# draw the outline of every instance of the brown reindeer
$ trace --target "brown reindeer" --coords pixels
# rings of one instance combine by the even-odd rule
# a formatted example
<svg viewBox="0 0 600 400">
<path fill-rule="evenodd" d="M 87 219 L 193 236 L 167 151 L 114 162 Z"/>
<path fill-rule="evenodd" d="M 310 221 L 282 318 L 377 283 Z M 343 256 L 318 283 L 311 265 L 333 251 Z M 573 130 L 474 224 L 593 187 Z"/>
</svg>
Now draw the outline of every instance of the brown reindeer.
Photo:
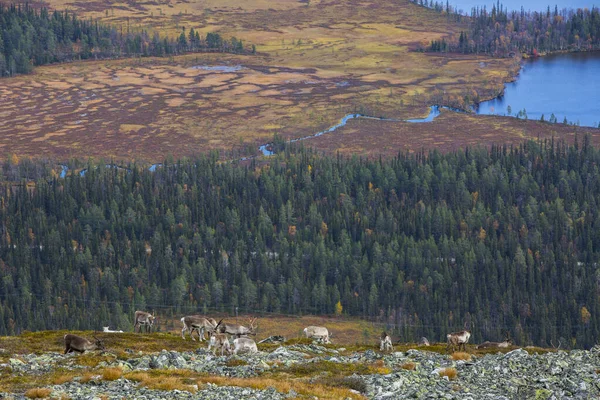
<svg viewBox="0 0 600 400">
<path fill-rule="evenodd" d="M 249 319 L 249 323 L 250 327 L 245 326 L 236 324 L 221 324 L 221 321 L 219 321 L 218 328 L 219 329 L 215 328 L 215 332 L 225 333 L 237 338 L 241 337 L 243 335 L 256 335 L 256 325 L 255 327 L 256 318 L 252 319 Z"/>
<path fill-rule="evenodd" d="M 218 333 L 217 330 L 222 321 L 222 319 L 214 328 L 213 330 L 209 332 L 209 337 L 210 335 L 208 350 L 209 352 L 213 347 L 213 353 L 216 354 L 217 349 L 221 348 L 221 356 L 223 356 L 226 350 L 228 354 L 232 352 L 231 345 L 225 333 Z"/>
<path fill-rule="evenodd" d="M 81 353 L 84 353 L 85 351 L 100 350 L 104 350 L 103 342 L 94 336 L 95 343 L 90 342 L 89 340 L 77 335 L 71 334 L 66 334 L 64 337 L 65 346 L 65 350 L 64 354 L 70 353 L 74 351 Z"/>
<path fill-rule="evenodd" d="M 148 332 L 150 331 L 155 321 L 156 317 L 152 314 L 147 312 L 141 311 L 136 311 L 135 314 L 134 333 L 139 326 L 138 332 L 141 333 L 142 327 L 143 326 L 145 327 L 145 331 Z"/>
</svg>

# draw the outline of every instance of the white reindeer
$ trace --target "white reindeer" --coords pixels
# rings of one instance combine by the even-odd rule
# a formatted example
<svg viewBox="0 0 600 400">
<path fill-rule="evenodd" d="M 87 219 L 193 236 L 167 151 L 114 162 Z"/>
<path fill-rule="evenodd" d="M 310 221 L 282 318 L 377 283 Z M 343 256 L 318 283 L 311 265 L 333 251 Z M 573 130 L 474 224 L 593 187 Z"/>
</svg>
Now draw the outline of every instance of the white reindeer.
<svg viewBox="0 0 600 400">
<path fill-rule="evenodd" d="M 258 352 L 257 346 L 254 340 L 250 338 L 246 337 L 239 337 L 233 340 L 234 350 L 233 352 L 236 356 L 240 351 L 247 351 L 252 354 Z"/>
<path fill-rule="evenodd" d="M 467 324 L 465 322 L 465 328 L 463 331 L 447 334 L 447 350 L 448 352 L 451 346 L 454 352 L 454 347 L 458 347 L 459 352 L 462 346 L 464 351 L 466 351 L 466 345 L 470 339 L 471 333 L 467 328 Z"/>
<path fill-rule="evenodd" d="M 110 331 L 109 326 L 105 326 L 107 327 L 103 327 L 103 333 L 123 333 L 123 331 L 121 330 L 111 330 Z"/>
<path fill-rule="evenodd" d="M 380 340 L 380 351 L 393 351 L 393 347 L 391 339 L 389 335 L 384 331 L 381 335 Z"/>
<path fill-rule="evenodd" d="M 309 326 L 304 329 L 304 333 L 305 333 L 307 338 L 313 338 L 327 344 L 331 343 L 329 339 L 329 333 L 327 329 L 328 328 L 322 327 L 313 326 Z"/>
</svg>

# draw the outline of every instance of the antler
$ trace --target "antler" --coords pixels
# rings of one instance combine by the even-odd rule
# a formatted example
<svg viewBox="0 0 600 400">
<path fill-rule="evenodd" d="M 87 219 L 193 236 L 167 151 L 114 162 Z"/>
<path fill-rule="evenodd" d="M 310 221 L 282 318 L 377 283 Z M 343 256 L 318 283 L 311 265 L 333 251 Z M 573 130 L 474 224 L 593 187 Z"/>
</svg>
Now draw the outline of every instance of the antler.
<svg viewBox="0 0 600 400">
<path fill-rule="evenodd" d="M 557 348 L 555 345 L 554 345 L 552 340 L 550 341 L 553 348 L 557 350 L 560 349 L 561 345 L 561 341 L 559 338 L 559 344 Z"/>
<path fill-rule="evenodd" d="M 216 332 L 217 332 L 217 329 L 221 323 L 223 319 L 221 319 L 214 328 L 213 331 Z"/>
</svg>

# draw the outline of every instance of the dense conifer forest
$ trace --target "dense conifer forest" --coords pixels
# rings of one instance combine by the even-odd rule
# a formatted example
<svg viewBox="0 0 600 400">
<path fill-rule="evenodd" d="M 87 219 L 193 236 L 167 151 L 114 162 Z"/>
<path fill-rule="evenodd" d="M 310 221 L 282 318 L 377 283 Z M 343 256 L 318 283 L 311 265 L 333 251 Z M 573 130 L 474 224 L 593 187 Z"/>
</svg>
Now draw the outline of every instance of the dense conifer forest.
<svg viewBox="0 0 600 400">
<path fill-rule="evenodd" d="M 161 56 L 200 51 L 217 51 L 241 53 L 246 51 L 242 41 L 235 38 L 226 41 L 219 33 L 208 33 L 204 39 L 192 28 L 186 31 L 184 27 L 178 39 L 161 38 L 157 33 L 150 35 L 147 31 L 133 32 L 127 27 L 118 28 L 102 24 L 95 20 L 82 20 L 77 18 L 75 14 L 67 11 L 58 11 L 50 12 L 46 8 L 36 9 L 27 4 L 5 6 L 0 3 L 0 77 L 31 72 L 34 66 L 52 63 L 70 61 L 78 59 L 90 59 L 124 57 Z"/>
<path fill-rule="evenodd" d="M 434 40 L 428 48 L 429 51 L 446 52 L 483 53 L 504 57 L 519 52 L 536 55 L 541 52 L 566 51 L 587 51 L 600 49 L 600 11 L 596 6 L 589 9 L 565 9 L 559 10 L 557 6 L 551 9 L 549 5 L 546 10 L 526 11 L 522 6 L 520 11 L 509 11 L 499 2 L 489 10 L 485 8 L 473 8 L 468 17 L 457 14 L 448 3 L 428 2 L 421 0 L 412 0 L 416 3 L 448 14 L 449 18 L 454 18 L 467 24 L 469 29 L 462 32 L 458 38 Z"/>
<path fill-rule="evenodd" d="M 475 341 L 499 337 L 508 329 L 518 344 L 548 345 L 562 340 L 563 346 L 586 347 L 597 342 L 600 325 L 600 152 L 585 140 L 579 145 L 528 142 L 513 148 L 469 149 L 455 153 L 402 154 L 393 159 L 375 160 L 322 156 L 303 149 L 288 149 L 266 163 L 254 160 L 248 165 L 219 162 L 215 155 L 191 160 L 167 161 L 153 172 L 135 165 L 114 168 L 90 164 L 83 175 L 75 170 L 61 179 L 54 163 L 10 158 L 3 165 L 0 198 L 0 334 L 14 334 L 23 330 L 97 328 L 108 325 L 129 328 L 135 309 L 155 309 L 163 315 L 180 316 L 185 313 L 239 312 L 301 314 L 345 314 L 393 325 L 403 340 L 414 340 L 423 335 L 435 340 L 470 321 Z"/>
</svg>

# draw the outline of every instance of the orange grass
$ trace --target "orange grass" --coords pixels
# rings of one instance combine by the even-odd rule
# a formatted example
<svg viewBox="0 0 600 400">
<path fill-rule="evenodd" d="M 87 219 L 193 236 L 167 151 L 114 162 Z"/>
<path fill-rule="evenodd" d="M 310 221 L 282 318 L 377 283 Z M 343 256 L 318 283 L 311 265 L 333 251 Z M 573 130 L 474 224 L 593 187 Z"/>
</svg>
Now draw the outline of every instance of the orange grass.
<svg viewBox="0 0 600 400">
<path fill-rule="evenodd" d="M 472 357 L 469 353 L 463 352 L 454 352 L 451 356 L 452 360 L 459 360 L 470 361 Z"/>
<path fill-rule="evenodd" d="M 222 386 L 231 386 L 246 387 L 261 390 L 271 387 L 282 393 L 288 393 L 292 390 L 301 395 L 306 396 L 314 396 L 320 399 L 364 399 L 365 397 L 350 390 L 345 388 L 333 387 L 299 380 L 263 378 L 237 378 L 211 376 L 197 379 L 199 383 L 210 383 Z"/>
<path fill-rule="evenodd" d="M 34 389 L 30 389 L 25 392 L 25 396 L 28 398 L 34 399 L 43 398 L 47 398 L 51 394 L 52 390 L 48 388 L 32 388 Z"/>
<path fill-rule="evenodd" d="M 123 372 L 121 368 L 107 368 L 102 371 L 102 378 L 107 381 L 113 381 L 119 379 L 123 374 Z"/>
<path fill-rule="evenodd" d="M 416 366 L 417 365 L 413 362 L 407 362 L 402 365 L 401 368 L 407 370 L 415 370 Z"/>
<path fill-rule="evenodd" d="M 442 377 L 446 376 L 449 380 L 453 380 L 456 379 L 457 375 L 457 370 L 454 368 L 446 368 L 438 372 L 441 378 Z"/>
</svg>

